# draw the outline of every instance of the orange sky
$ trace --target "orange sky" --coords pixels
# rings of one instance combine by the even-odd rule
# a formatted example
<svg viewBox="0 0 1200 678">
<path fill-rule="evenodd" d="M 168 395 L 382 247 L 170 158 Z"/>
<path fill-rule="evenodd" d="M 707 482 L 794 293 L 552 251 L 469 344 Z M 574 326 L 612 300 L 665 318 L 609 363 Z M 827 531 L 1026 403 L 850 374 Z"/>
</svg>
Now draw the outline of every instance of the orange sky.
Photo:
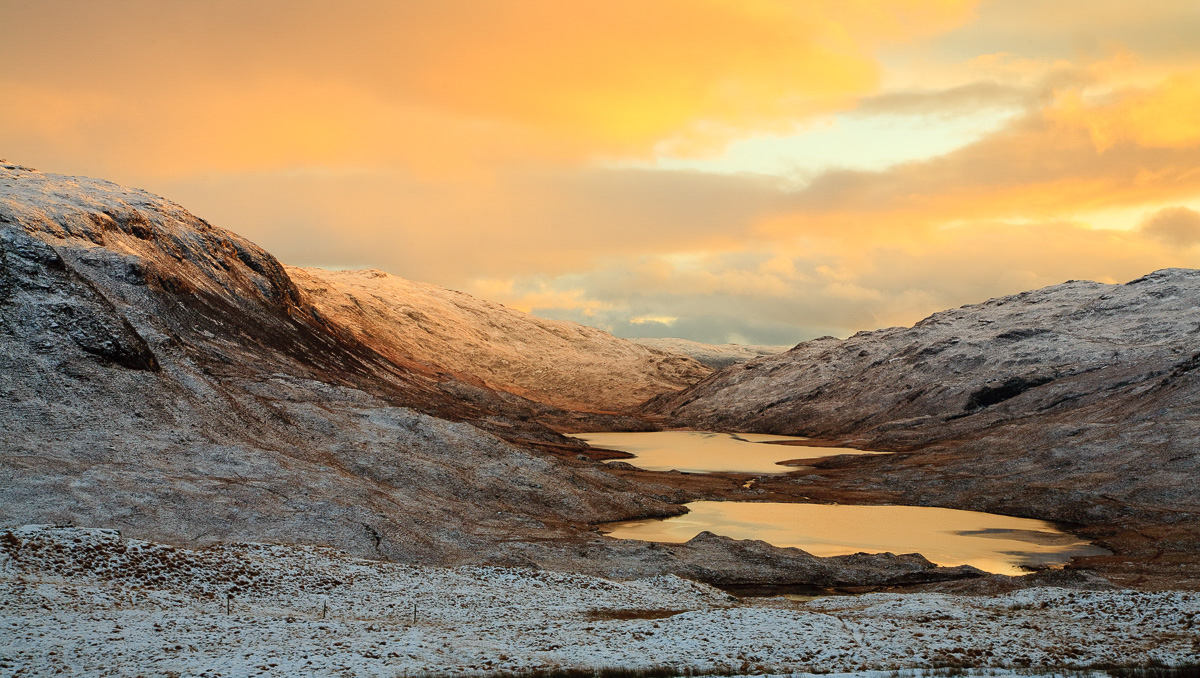
<svg viewBox="0 0 1200 678">
<path fill-rule="evenodd" d="M 655 0 L 367 2 L 1 2 L 0 157 L 54 172 L 99 176 L 164 194 L 213 222 L 253 239 L 290 264 L 373 268 L 468 291 L 548 316 L 579 320 L 624 334 L 778 344 L 914 321 L 935 310 L 1074 278 L 1123 281 L 1165 266 L 1200 266 L 1200 10 L 1194 2 L 1058 1 Z"/>
</svg>

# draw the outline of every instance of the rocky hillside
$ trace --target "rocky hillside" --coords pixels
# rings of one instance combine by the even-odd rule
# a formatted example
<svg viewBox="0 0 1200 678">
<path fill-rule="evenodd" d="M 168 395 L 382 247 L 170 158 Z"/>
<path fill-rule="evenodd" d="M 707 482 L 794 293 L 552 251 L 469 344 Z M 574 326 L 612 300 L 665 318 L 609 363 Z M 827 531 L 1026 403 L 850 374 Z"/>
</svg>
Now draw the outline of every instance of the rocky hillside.
<svg viewBox="0 0 1200 678">
<path fill-rule="evenodd" d="M 536 451 L 530 443 L 569 443 L 536 421 L 545 406 L 446 375 L 416 361 L 384 355 L 312 307 L 278 260 L 248 241 L 211 225 L 165 199 L 103 181 L 46 174 L 8 164 L 0 165 L 0 476 L 0 524 L 71 523 L 123 529 L 126 533 L 180 543 L 245 539 L 332 544 L 356 554 L 444 562 L 495 557 L 502 537 L 542 530 L 549 534 L 588 521 L 677 510 L 594 464 Z"/>
<path fill-rule="evenodd" d="M 1200 516 L 1200 492 L 1193 481 L 1200 470 L 1200 270 L 1162 270 L 1122 285 L 1076 281 L 937 313 L 911 327 L 864 332 L 844 340 L 825 338 L 805 342 L 785 353 L 727 368 L 686 391 L 659 399 L 649 407 L 680 424 L 702 428 L 813 436 L 873 449 L 912 452 L 886 458 L 858 459 L 839 472 L 854 486 L 900 492 L 905 500 L 1092 524 L 1135 525 L 1125 519 L 1136 515 L 1161 528 L 1160 545 L 1178 536 L 1180 549 L 1195 549 L 1196 535 L 1186 526 Z"/>
<path fill-rule="evenodd" d="M 713 369 L 720 369 L 761 357 L 780 353 L 788 350 L 789 346 L 777 346 L 730 344 L 713 345 L 676 338 L 637 338 L 630 341 L 652 348 L 670 353 L 686 355 Z"/>
<path fill-rule="evenodd" d="M 287 272 L 310 304 L 326 319 L 348 329 L 355 339 L 397 362 L 419 364 L 425 368 L 561 408 L 573 410 L 608 411 L 628 409 L 658 395 L 679 390 L 707 376 L 712 370 L 678 352 L 647 347 L 577 323 L 543 319 L 462 293 L 389 275 L 380 271 L 334 271 L 288 267 Z"/>
<path fill-rule="evenodd" d="M 914 326 L 859 333 L 844 341 L 828 337 L 805 342 L 786 352 L 732 367 L 685 391 L 664 398 L 658 409 L 716 430 L 760 430 L 775 433 L 826 436 L 847 434 L 898 439 L 888 431 L 921 431 L 921 438 L 977 428 L 1065 407 L 1076 408 L 1088 393 L 1139 384 L 1138 396 L 1157 383 L 1154 378 L 1192 370 L 1200 350 L 1200 271 L 1175 269 L 1156 272 L 1122 286 L 1076 281 L 934 314 Z"/>
<path fill-rule="evenodd" d="M 591 531 L 590 523 L 651 515 L 676 515 L 695 494 L 652 479 L 623 476 L 581 454 L 583 447 L 538 422 L 571 414 L 485 385 L 485 379 L 448 373 L 388 343 L 402 332 L 368 342 L 368 330 L 349 321 L 373 317 L 369 311 L 339 314 L 315 303 L 314 274 L 299 274 L 303 289 L 269 253 L 159 197 L 103 181 L 47 174 L 0 162 L 0 423 L 0 527 L 36 523 L 119 529 L 128 536 L 192 546 L 238 540 L 329 545 L 356 555 L 413 563 L 531 565 L 620 576 L 643 576 L 674 572 L 712 581 L 762 585 L 786 575 L 827 584 L 854 585 L 974 578 L 980 572 L 935 566 L 919 556 L 874 555 L 819 560 L 800 551 L 713 537 L 670 547 L 610 539 Z M 429 319 L 490 308 L 482 302 L 463 303 L 452 313 L 433 303 L 444 291 L 425 290 Z M 650 355 L 652 365 L 700 366 L 635 347 L 623 356 Z M 496 312 L 522 336 L 536 336 L 532 319 Z M 360 288 L 360 302 L 389 318 Z M 576 331 L 565 325 L 545 324 L 540 332 Z M 622 346 L 593 335 L 590 346 Z M 426 311 L 400 305 L 398 313 Z"/>
</svg>

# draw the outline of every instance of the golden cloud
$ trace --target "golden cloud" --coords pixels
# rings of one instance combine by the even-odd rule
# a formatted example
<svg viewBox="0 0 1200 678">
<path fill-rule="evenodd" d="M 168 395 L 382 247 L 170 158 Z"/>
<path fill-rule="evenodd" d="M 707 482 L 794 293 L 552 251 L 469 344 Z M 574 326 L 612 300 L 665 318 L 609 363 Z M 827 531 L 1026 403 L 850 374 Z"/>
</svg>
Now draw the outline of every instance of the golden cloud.
<svg viewBox="0 0 1200 678">
<path fill-rule="evenodd" d="M 1130 143 L 1153 148 L 1171 148 L 1200 145 L 1200 70 L 1175 74 L 1154 88 L 1133 91 L 1095 103 L 1086 101 L 1078 91 L 1064 93 L 1054 107 L 1047 112 L 1047 116 L 1062 128 L 1072 132 L 1079 129 L 1087 131 L 1097 151 L 1101 153 L 1120 143 Z"/>
<path fill-rule="evenodd" d="M 800 3 L 783 0 L 585 0 L 558 2 L 444 0 L 436 3 L 349 2 L 163 3 L 149 0 L 86 4 L 51 1 L 5 4 L 1 33 L 8 59 L 0 83 L 6 104 L 0 112 L 0 140 L 29 162 L 80 154 L 146 174 L 331 164 L 398 163 L 411 169 L 441 171 L 500 159 L 577 158 L 644 154 L 665 138 L 700 149 L 725 139 L 734 130 L 788 128 L 795 120 L 841 107 L 876 87 L 879 69 L 872 52 L 882 42 L 909 40 L 954 26 L 968 18 L 973 0 L 903 0 L 886 4 L 817 0 Z"/>
</svg>

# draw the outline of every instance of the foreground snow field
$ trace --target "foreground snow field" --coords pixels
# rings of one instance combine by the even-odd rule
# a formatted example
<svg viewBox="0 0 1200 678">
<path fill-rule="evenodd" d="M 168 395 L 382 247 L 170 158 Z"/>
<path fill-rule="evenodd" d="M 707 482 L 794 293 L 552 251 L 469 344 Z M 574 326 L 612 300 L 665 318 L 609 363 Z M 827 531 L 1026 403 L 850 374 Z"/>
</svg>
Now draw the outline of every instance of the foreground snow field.
<svg viewBox="0 0 1200 678">
<path fill-rule="evenodd" d="M 1042 588 L 983 598 L 934 594 L 875 594 L 798 602 L 782 598 L 737 600 L 714 588 L 671 576 L 621 582 L 580 575 L 498 567 L 428 568 L 362 560 L 326 548 L 249 544 L 190 550 L 120 537 L 115 531 L 66 527 L 29 526 L 0 532 L 0 675 L 173 676 L 395 676 L 418 673 L 482 674 L 566 667 L 674 667 L 741 672 L 845 672 L 955 665 L 1016 668 L 1188 662 L 1200 654 L 1200 595 L 1186 592 L 1088 591 Z"/>
</svg>

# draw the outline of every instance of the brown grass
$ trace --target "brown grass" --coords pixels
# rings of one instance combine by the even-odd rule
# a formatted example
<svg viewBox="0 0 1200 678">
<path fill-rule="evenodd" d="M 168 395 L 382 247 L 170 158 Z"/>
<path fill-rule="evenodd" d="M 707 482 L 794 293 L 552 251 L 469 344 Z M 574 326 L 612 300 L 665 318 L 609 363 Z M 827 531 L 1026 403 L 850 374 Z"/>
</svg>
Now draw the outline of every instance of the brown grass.
<svg viewBox="0 0 1200 678">
<path fill-rule="evenodd" d="M 688 611 L 686 610 L 654 609 L 592 609 L 587 612 L 586 617 L 589 621 L 655 619 L 663 619 Z"/>
</svg>

